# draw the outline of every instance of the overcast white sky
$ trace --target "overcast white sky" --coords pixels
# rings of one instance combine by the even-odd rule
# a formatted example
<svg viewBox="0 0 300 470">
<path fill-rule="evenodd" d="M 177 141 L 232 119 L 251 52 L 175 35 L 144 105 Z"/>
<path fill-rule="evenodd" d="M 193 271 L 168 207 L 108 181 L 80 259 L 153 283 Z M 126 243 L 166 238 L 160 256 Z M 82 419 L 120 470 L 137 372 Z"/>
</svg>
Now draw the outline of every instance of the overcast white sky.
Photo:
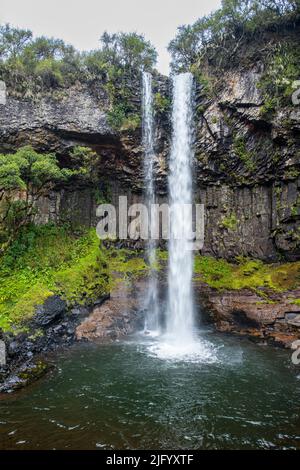
<svg viewBox="0 0 300 470">
<path fill-rule="evenodd" d="M 86 50 L 98 48 L 99 38 L 105 29 L 109 32 L 126 31 L 136 31 L 145 35 L 155 46 L 159 52 L 158 68 L 163 73 L 168 74 L 169 56 L 166 50 L 167 44 L 175 35 L 177 26 L 193 22 L 198 18 L 218 8 L 221 0 L 92 0 L 0 0 L 0 23 L 7 22 L 15 26 L 31 29 L 35 35 L 44 35 L 63 39 L 67 42 L 73 44 L 78 50 Z"/>
</svg>

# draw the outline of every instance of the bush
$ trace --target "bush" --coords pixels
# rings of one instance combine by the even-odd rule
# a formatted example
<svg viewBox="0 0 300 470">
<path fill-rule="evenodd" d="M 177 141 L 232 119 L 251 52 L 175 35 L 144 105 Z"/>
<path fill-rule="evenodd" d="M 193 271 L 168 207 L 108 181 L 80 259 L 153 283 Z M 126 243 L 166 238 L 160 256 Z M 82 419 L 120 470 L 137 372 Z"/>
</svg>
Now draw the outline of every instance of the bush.
<svg viewBox="0 0 300 470">
<path fill-rule="evenodd" d="M 61 168 L 58 164 L 57 157 L 53 154 L 41 154 L 37 152 L 30 146 L 21 147 L 15 154 L 0 154 L 0 230 L 2 241 L 6 237 L 8 241 L 16 235 L 21 227 L 31 222 L 36 212 L 36 205 L 40 198 L 48 195 L 49 193 L 58 183 L 65 182 L 73 177 L 79 177 L 90 182 L 95 182 L 97 178 L 97 174 L 96 169 L 98 158 L 97 154 L 90 149 L 85 147 L 75 147 L 71 153 L 70 158 L 73 168 Z"/>
<path fill-rule="evenodd" d="M 161 113 L 161 114 L 169 111 L 171 104 L 170 99 L 167 97 L 162 95 L 161 93 L 157 92 L 154 96 L 154 110 L 155 108 L 156 112 Z"/>
</svg>

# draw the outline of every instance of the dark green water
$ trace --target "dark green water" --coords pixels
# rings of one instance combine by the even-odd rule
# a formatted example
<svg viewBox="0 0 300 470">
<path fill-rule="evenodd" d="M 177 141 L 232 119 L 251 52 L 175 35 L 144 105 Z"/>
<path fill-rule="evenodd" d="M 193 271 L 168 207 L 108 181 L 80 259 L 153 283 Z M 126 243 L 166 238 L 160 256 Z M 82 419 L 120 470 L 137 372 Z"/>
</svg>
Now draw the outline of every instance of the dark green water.
<svg viewBox="0 0 300 470">
<path fill-rule="evenodd" d="M 130 449 L 172 448 L 183 449 L 300 448 L 300 370 L 293 366 L 288 352 L 259 346 L 250 342 L 206 332 L 202 333 L 211 344 L 207 356 L 195 357 L 195 362 L 160 359 L 150 351 L 156 346 L 155 339 L 135 337 L 119 343 L 95 346 L 91 345 L 77 346 L 55 359 L 58 368 L 45 378 L 17 395 L 0 399 L 0 449 L 95 449 L 99 448 Z"/>
</svg>

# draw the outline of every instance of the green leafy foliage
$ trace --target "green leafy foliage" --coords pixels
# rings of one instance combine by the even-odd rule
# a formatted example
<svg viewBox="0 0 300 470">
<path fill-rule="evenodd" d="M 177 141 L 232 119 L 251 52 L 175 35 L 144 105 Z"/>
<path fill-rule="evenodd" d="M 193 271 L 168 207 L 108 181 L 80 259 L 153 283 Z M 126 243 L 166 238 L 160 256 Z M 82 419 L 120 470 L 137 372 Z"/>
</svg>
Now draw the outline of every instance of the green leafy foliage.
<svg viewBox="0 0 300 470">
<path fill-rule="evenodd" d="M 97 169 L 100 158 L 98 154 L 89 147 L 81 146 L 75 146 L 70 153 L 69 157 L 69 161 L 71 165 L 71 169 L 64 169 L 64 173 L 68 178 L 75 176 L 86 182 L 93 183 L 97 183 L 99 179 Z"/>
<path fill-rule="evenodd" d="M 279 43 L 274 48 L 268 59 L 267 67 L 258 84 L 258 87 L 261 91 L 263 96 L 264 102 L 260 110 L 263 117 L 271 117 L 276 109 L 280 106 L 291 104 L 291 97 L 294 90 L 293 86 L 293 82 L 299 78 L 300 70 L 300 47 L 295 47 L 295 44 L 284 43 L 286 44 Z"/>
<path fill-rule="evenodd" d="M 135 33 L 124 33 L 110 34 L 106 32 L 101 36 L 101 49 L 87 53 L 84 57 L 84 65 L 90 78 L 95 78 L 100 75 L 104 77 L 105 83 L 105 87 L 110 103 L 110 109 L 108 113 L 108 123 L 115 131 L 134 130 L 140 126 L 139 107 L 137 103 L 133 102 L 132 98 L 135 94 L 135 88 L 141 71 L 152 71 L 157 58 L 157 53 L 151 44 L 142 36 Z"/>
<path fill-rule="evenodd" d="M 230 54 L 238 47 L 240 41 L 245 35 L 254 34 L 258 31 L 279 23 L 284 18 L 291 18 L 296 17 L 300 6 L 298 0 L 266 0 L 262 2 L 257 0 L 223 0 L 220 8 L 213 13 L 197 20 L 194 24 L 179 26 L 176 37 L 169 43 L 169 50 L 172 56 L 172 69 L 177 72 L 189 70 L 193 64 L 197 64 L 210 52 L 213 56 L 218 58 L 219 65 L 224 55 L 224 63 L 230 58 Z M 235 44 L 227 50 L 226 44 L 230 39 Z"/>
<path fill-rule="evenodd" d="M 134 130 L 140 126 L 139 107 L 137 100 L 132 99 L 136 94 L 136 88 L 139 84 L 141 71 L 152 71 L 157 59 L 157 53 L 154 47 L 143 36 L 136 33 L 122 33 L 110 34 L 106 32 L 100 37 L 100 48 L 89 52 L 79 53 L 71 46 L 58 39 L 42 37 L 33 38 L 30 31 L 15 28 L 7 24 L 0 27 L 0 78 L 6 82 L 11 93 L 25 96 L 32 99 L 41 92 L 57 90 L 55 96 L 60 97 L 64 87 L 72 85 L 79 81 L 85 83 L 90 83 L 100 80 L 107 94 L 109 110 L 108 115 L 108 122 L 115 131 Z"/>
<path fill-rule="evenodd" d="M 12 27 L 8 24 L 0 26 L 0 76 L 14 92 L 31 97 L 36 93 L 46 90 L 54 89 L 75 84 L 77 80 L 87 82 L 100 78 L 105 84 L 110 97 L 116 94 L 116 87 L 120 85 L 121 90 L 126 88 L 128 80 L 136 77 L 138 72 L 145 70 L 152 70 L 157 58 L 157 54 L 154 47 L 143 36 L 136 33 L 124 33 L 110 34 L 105 31 L 100 40 L 100 48 L 91 52 L 80 53 L 72 46 L 59 39 L 49 38 L 43 36 L 34 38 L 31 31 Z"/>
<path fill-rule="evenodd" d="M 223 217 L 221 222 L 221 226 L 229 230 L 234 231 L 237 229 L 238 221 L 238 220 L 235 214 L 233 213 L 230 214 L 230 215 Z"/>
<path fill-rule="evenodd" d="M 31 31 L 15 28 L 7 24 L 0 26 L 0 70 L 2 77 L 11 88 L 20 93 L 29 95 L 32 92 L 50 88 L 55 88 L 67 84 L 73 83 L 82 76 L 81 57 L 79 53 L 71 46 L 58 39 L 42 37 L 33 38 Z"/>
<path fill-rule="evenodd" d="M 154 108 L 156 112 L 161 114 L 165 113 L 169 111 L 171 106 L 171 102 L 169 98 L 165 96 L 163 96 L 160 92 L 156 92 L 154 96 Z"/>
<path fill-rule="evenodd" d="M 0 242 L 7 243 L 17 235 L 20 228 L 32 221 L 36 213 L 36 205 L 40 198 L 47 196 L 52 189 L 59 183 L 68 181 L 72 177 L 82 178 L 85 182 L 95 183 L 97 179 L 97 173 L 96 169 L 98 160 L 98 155 L 89 148 L 85 147 L 74 147 L 70 155 L 70 160 L 71 168 L 61 168 L 58 163 L 56 156 L 50 153 L 44 154 L 37 153 L 31 146 L 26 146 L 21 148 L 13 154 L 0 154 Z"/>
<path fill-rule="evenodd" d="M 0 154 L 0 224 L 1 238 L 10 237 L 19 230 L 21 226 L 26 224 L 33 218 L 35 211 L 35 205 L 39 198 L 48 194 L 56 183 L 65 180 L 67 176 L 64 170 L 59 167 L 55 155 L 51 154 L 40 154 L 28 146 L 19 149 L 15 154 Z"/>
<path fill-rule="evenodd" d="M 235 136 L 233 143 L 233 150 L 234 154 L 238 157 L 240 161 L 242 161 L 244 165 L 249 172 L 253 172 L 255 169 L 255 165 L 254 154 L 253 152 L 248 150 L 245 138 L 242 136 Z"/>
</svg>

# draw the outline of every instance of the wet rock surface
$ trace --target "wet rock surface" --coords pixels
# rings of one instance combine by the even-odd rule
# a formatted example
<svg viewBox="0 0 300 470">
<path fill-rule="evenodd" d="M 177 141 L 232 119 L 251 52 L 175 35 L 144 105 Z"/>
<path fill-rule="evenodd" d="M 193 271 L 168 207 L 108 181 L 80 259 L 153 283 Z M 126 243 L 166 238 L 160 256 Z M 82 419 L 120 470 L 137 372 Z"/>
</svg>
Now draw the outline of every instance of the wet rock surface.
<svg viewBox="0 0 300 470">
<path fill-rule="evenodd" d="M 125 281 L 120 281 L 112 291 L 109 299 L 104 304 L 95 306 L 92 313 L 76 328 L 76 338 L 80 340 L 84 339 L 90 341 L 95 341 L 105 339 L 116 339 L 120 337 L 131 333 L 138 329 L 142 329 L 143 325 L 143 319 L 141 310 L 142 300 L 145 293 L 145 281 L 140 280 L 130 284 Z"/>
<path fill-rule="evenodd" d="M 36 312 L 31 321 L 24 324 L 24 331 L 18 334 L 8 333 L 1 333 L 1 338 L 4 342 L 6 347 L 6 364 L 0 367 L 0 392 L 10 392 L 18 389 L 30 383 L 43 375 L 50 368 L 44 359 L 49 352 L 58 350 L 60 348 L 72 345 L 76 340 L 76 328 L 83 318 L 89 314 L 92 308 L 79 306 L 69 310 L 65 302 L 57 296 L 52 296 L 47 299 L 44 304 L 36 308 Z M 106 299 L 99 299 L 99 304 Z"/>
<path fill-rule="evenodd" d="M 42 306 L 37 307 L 35 316 L 34 323 L 39 326 L 45 326 L 50 324 L 59 319 L 67 310 L 67 303 L 58 296 L 52 296 L 47 299 Z"/>
<path fill-rule="evenodd" d="M 210 322 L 213 322 L 217 330 L 224 332 L 246 335 L 261 342 L 266 342 L 278 346 L 282 346 L 287 348 L 291 348 L 294 341 L 300 338 L 300 306 L 294 301 L 300 297 L 300 289 L 281 293 L 276 293 L 268 291 L 263 291 L 260 293 L 256 293 L 250 290 L 217 291 L 217 290 L 198 284 L 196 288 L 197 295 Z M 263 293 L 268 298 L 262 298 Z"/>
</svg>

